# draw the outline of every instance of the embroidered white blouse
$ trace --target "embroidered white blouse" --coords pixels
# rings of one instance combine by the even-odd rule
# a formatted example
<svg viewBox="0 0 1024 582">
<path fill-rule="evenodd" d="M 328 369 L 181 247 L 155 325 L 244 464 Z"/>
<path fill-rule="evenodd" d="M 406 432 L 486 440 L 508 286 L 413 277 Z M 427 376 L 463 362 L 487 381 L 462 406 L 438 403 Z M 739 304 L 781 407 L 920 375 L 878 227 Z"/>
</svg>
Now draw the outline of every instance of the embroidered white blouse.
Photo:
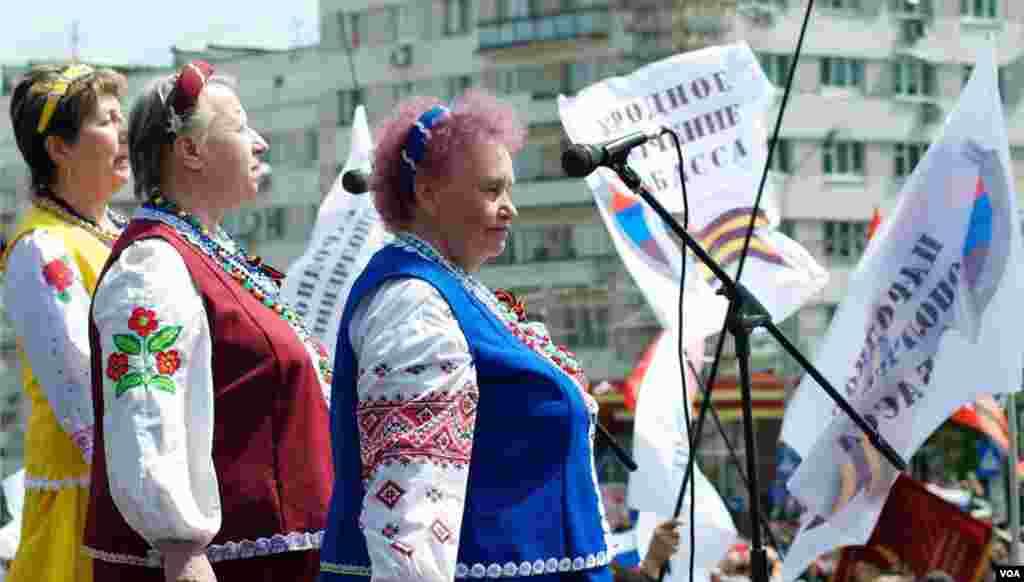
<svg viewBox="0 0 1024 582">
<path fill-rule="evenodd" d="M 72 284 L 59 293 L 47 282 L 44 267 L 70 254 L 61 240 L 47 233 L 46 229 L 37 229 L 20 238 L 9 255 L 3 291 L 5 310 L 33 371 L 57 420 L 81 451 L 85 462 L 92 463 L 94 417 L 91 390 L 91 367 L 88 330 L 88 319 L 91 297 L 82 283 L 83 277 L 75 260 L 62 261 L 71 273 Z M 27 487 L 33 484 L 33 475 L 26 475 Z"/>
<path fill-rule="evenodd" d="M 214 391 L 212 367 L 212 338 L 203 302 L 179 253 L 168 243 L 158 239 L 145 239 L 128 246 L 108 270 L 96 291 L 93 309 L 104 365 L 104 440 L 112 498 L 129 525 L 154 547 L 161 541 L 190 541 L 201 547 L 209 543 L 221 526 L 221 504 L 212 454 L 214 419 Z M 307 346 L 313 367 L 318 356 Z M 148 386 L 140 380 L 148 373 Z"/>
<path fill-rule="evenodd" d="M 477 378 L 467 342 L 447 303 L 433 286 L 419 279 L 399 279 L 387 282 L 374 294 L 361 302 L 353 315 L 349 335 L 360 370 L 357 389 L 360 404 L 356 418 L 365 415 L 364 403 L 383 398 L 394 400 L 401 395 L 405 407 L 412 411 L 421 402 L 443 400 L 446 407 L 457 406 L 456 393 L 477 392 Z M 383 463 L 374 467 L 365 483 L 367 499 L 363 506 L 361 522 L 372 567 L 374 582 L 388 582 L 412 579 L 446 581 L 454 579 L 458 547 L 468 476 L 468 464 L 447 466 L 429 463 Z M 388 442 L 370 443 L 361 438 L 361 448 L 388 448 Z M 401 512 L 392 509 L 400 498 L 413 501 L 412 509 L 405 503 Z M 391 438 L 404 436 L 393 432 Z"/>
</svg>

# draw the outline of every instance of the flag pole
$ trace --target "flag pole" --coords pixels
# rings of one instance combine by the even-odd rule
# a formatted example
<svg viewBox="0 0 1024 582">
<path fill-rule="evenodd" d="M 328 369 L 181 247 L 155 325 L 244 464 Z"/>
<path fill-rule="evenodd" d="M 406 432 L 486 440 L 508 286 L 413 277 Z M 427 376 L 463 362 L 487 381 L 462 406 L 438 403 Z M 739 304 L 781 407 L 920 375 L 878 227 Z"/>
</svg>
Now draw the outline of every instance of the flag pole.
<svg viewBox="0 0 1024 582">
<path fill-rule="evenodd" d="M 1010 445 L 1007 457 L 1009 476 L 1009 519 L 1011 539 L 1009 551 L 1010 563 L 1015 564 L 1020 563 L 1019 547 L 1020 543 L 1020 497 L 1019 478 L 1017 467 L 1019 460 L 1018 419 L 1015 392 L 1009 392 L 1007 400 L 1008 424 Z"/>
</svg>

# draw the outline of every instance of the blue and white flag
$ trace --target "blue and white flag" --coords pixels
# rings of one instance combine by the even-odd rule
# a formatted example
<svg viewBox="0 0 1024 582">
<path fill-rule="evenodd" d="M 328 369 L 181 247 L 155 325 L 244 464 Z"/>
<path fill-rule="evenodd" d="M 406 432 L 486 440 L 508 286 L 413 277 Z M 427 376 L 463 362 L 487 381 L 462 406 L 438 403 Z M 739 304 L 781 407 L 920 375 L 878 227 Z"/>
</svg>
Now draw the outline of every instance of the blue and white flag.
<svg viewBox="0 0 1024 582">
<path fill-rule="evenodd" d="M 955 409 L 985 393 L 1019 390 L 1024 350 L 1019 338 L 1024 318 L 1019 302 L 1024 290 L 1020 270 L 1021 237 L 1005 123 L 992 48 L 980 52 L 976 67 L 943 131 L 904 186 L 896 211 L 869 243 L 817 358 L 816 366 L 906 461 Z M 816 556 L 843 545 L 859 545 L 868 541 L 897 473 L 844 414 L 836 409 L 815 381 L 808 376 L 799 388 L 787 416 L 782 438 L 803 459 L 787 486 L 807 509 L 802 528 L 788 553 L 782 575 L 792 582 Z"/>
</svg>

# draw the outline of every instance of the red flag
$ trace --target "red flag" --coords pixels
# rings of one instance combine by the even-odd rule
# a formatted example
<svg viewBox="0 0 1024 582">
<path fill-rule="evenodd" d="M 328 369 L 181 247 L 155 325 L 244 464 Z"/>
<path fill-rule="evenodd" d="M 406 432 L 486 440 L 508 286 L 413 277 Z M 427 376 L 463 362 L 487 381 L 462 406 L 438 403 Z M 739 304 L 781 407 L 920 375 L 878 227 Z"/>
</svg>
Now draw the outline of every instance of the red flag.
<svg viewBox="0 0 1024 582">
<path fill-rule="evenodd" d="M 991 395 L 982 395 L 976 402 L 963 405 L 952 415 L 951 420 L 956 423 L 975 430 L 992 440 L 1000 449 L 1004 455 L 1009 452 L 1010 440 L 1007 416 Z"/>
<path fill-rule="evenodd" d="M 867 228 L 866 236 L 866 240 L 870 241 L 874 235 L 881 223 L 881 215 L 878 206 L 875 206 L 872 218 Z"/>
<path fill-rule="evenodd" d="M 655 353 L 659 341 L 665 336 L 665 332 L 661 331 L 651 342 L 642 355 L 637 364 L 625 380 L 623 386 L 624 404 L 628 410 L 635 412 L 638 392 Z"/>
<path fill-rule="evenodd" d="M 983 573 L 988 559 L 993 532 L 990 524 L 974 518 L 926 489 L 922 484 L 901 474 L 892 489 L 873 532 L 866 546 L 851 546 L 844 549 L 832 582 L 848 582 L 854 579 L 855 570 L 852 566 L 854 561 L 869 561 L 882 568 L 895 567 L 901 562 L 919 577 L 934 569 L 946 571 L 958 582 L 977 582 Z"/>
</svg>

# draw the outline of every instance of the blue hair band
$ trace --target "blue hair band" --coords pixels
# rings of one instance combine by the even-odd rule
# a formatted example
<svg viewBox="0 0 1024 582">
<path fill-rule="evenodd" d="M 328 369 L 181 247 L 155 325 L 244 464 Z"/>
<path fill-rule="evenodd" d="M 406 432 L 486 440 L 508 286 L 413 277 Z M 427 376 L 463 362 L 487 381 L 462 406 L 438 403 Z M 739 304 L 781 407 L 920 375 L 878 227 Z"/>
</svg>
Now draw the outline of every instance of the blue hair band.
<svg viewBox="0 0 1024 582">
<path fill-rule="evenodd" d="M 400 168 L 401 186 L 405 192 L 412 193 L 415 188 L 415 179 L 418 165 L 422 162 L 426 154 L 427 145 L 431 137 L 431 130 L 446 116 L 450 113 L 450 109 L 442 105 L 437 105 L 422 114 L 410 129 L 401 152 L 402 162 Z"/>
</svg>

